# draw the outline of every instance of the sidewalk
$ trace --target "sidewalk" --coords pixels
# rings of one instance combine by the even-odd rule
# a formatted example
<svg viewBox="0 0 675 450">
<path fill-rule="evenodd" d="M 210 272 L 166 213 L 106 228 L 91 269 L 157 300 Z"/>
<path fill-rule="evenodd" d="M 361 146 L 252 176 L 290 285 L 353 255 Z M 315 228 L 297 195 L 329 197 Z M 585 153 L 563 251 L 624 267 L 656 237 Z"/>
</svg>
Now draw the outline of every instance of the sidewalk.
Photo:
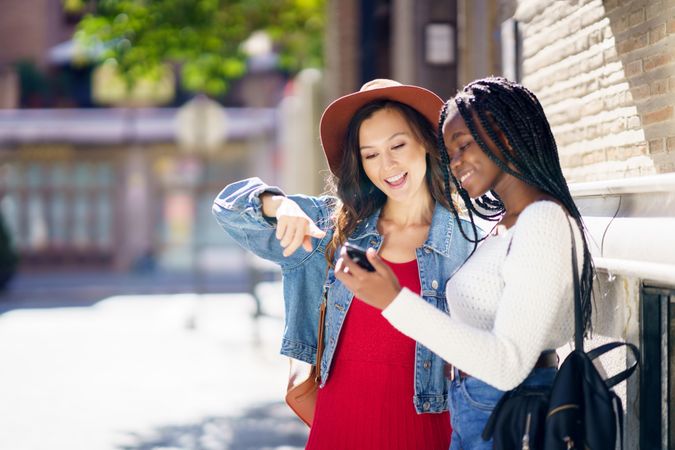
<svg viewBox="0 0 675 450">
<path fill-rule="evenodd" d="M 306 440 L 307 429 L 283 403 L 289 362 L 278 353 L 283 325 L 279 282 L 258 285 L 267 315 L 254 319 L 255 304 L 250 294 L 141 294 L 100 297 L 105 289 L 98 289 L 98 294 L 74 299 L 62 298 L 63 288 L 46 309 L 37 305 L 47 301 L 45 297 L 22 298 L 14 289 L 14 297 L 6 297 L 0 320 L 0 417 L 4 418 L 0 432 L 0 448 L 10 450 L 151 450 L 205 450 L 302 449 Z"/>
</svg>

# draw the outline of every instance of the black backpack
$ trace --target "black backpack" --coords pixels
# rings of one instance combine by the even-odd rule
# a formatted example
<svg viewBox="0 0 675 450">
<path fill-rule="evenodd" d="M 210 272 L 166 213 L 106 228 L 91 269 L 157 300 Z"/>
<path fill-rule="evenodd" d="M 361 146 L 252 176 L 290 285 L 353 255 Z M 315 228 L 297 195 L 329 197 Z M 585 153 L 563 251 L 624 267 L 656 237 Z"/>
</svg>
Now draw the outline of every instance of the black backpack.
<svg viewBox="0 0 675 450">
<path fill-rule="evenodd" d="M 636 369 L 639 353 L 633 343 L 611 342 L 585 353 L 582 349 L 575 349 L 565 360 L 560 368 L 550 392 L 549 404 L 545 425 L 544 449 L 588 448 L 593 449 L 615 449 L 618 424 L 619 436 L 623 441 L 623 412 L 621 400 L 611 388 L 618 383 L 628 378 Z M 605 381 L 592 363 L 595 359 L 606 352 L 624 345 L 632 351 L 635 361 L 629 368 Z"/>
<path fill-rule="evenodd" d="M 611 342 L 585 353 L 583 347 L 583 326 L 575 241 L 570 223 L 570 231 L 572 238 L 572 260 L 575 300 L 575 347 L 562 364 L 551 387 L 519 386 L 505 394 L 495 407 L 485 427 L 482 436 L 484 440 L 494 439 L 494 448 L 498 450 L 567 450 L 572 449 L 615 450 L 618 425 L 620 443 L 623 449 L 623 411 L 621 401 L 611 388 L 620 382 L 626 380 L 636 369 L 639 359 L 639 351 L 634 344 L 623 342 Z M 633 354 L 634 362 L 625 370 L 606 380 L 602 378 L 592 361 L 608 351 L 625 345 Z"/>
</svg>

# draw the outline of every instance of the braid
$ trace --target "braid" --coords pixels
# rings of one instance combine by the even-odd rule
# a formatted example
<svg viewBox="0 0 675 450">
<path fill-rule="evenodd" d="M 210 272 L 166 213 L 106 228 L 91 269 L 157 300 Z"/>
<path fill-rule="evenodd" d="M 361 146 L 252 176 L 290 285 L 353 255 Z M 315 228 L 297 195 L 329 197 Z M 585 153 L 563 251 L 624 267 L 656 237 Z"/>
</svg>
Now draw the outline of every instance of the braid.
<svg viewBox="0 0 675 450">
<path fill-rule="evenodd" d="M 468 128 L 478 145 L 482 148 L 487 148 L 486 144 L 478 133 L 474 123 L 473 118 L 468 106 L 465 102 L 457 102 L 458 109 Z M 505 172 L 517 177 L 517 173 L 509 167 L 491 151 L 486 152 L 486 154 L 493 162 Z M 500 148 L 503 153 L 507 153 L 498 139 L 494 141 Z M 491 135 L 490 139 L 494 139 Z"/>
<path fill-rule="evenodd" d="M 496 212 L 488 217 L 501 217 L 504 210 L 504 206 L 496 192 L 490 191 L 490 197 L 486 194 L 475 200 L 475 203 L 483 209 L 490 211 Z"/>
<path fill-rule="evenodd" d="M 473 238 L 469 237 L 461 224 L 459 213 L 452 200 L 451 191 L 452 193 L 451 182 L 455 186 L 457 191 L 466 205 L 469 206 L 471 203 L 468 193 L 461 186 L 449 169 L 450 165 L 450 161 L 447 152 L 443 138 L 442 129 L 443 124 L 447 116 L 449 103 L 445 102 L 441 110 L 440 115 L 437 139 L 439 152 L 441 157 L 441 164 L 445 185 L 445 191 L 446 195 L 450 201 L 451 210 L 457 221 L 460 232 L 466 240 L 474 244 L 471 254 L 476 250 L 478 243 L 486 238 L 478 238 L 478 232 L 473 215 L 472 208 L 467 208 L 468 213 L 473 233 Z"/>
<path fill-rule="evenodd" d="M 489 77 L 469 83 L 453 100 L 457 108 L 477 144 L 490 160 L 505 172 L 543 191 L 561 203 L 582 231 L 584 261 L 581 276 L 581 300 L 585 335 L 591 330 L 592 292 L 594 269 L 585 233 L 585 227 L 580 213 L 571 195 L 560 165 L 557 146 L 549 123 L 541 105 L 533 93 L 521 85 L 500 77 Z M 495 192 L 472 201 L 450 172 L 449 176 L 456 185 L 473 221 L 473 213 L 480 217 L 494 220 L 504 213 L 504 206 Z M 479 126 L 503 156 L 503 161 L 492 151 L 478 132 Z M 450 165 L 441 134 L 439 147 L 444 155 L 444 163 Z M 441 127 L 447 115 L 448 104 L 443 107 Z M 500 138 L 497 129 L 503 134 L 508 142 Z M 490 213 L 480 213 L 477 207 Z"/>
</svg>

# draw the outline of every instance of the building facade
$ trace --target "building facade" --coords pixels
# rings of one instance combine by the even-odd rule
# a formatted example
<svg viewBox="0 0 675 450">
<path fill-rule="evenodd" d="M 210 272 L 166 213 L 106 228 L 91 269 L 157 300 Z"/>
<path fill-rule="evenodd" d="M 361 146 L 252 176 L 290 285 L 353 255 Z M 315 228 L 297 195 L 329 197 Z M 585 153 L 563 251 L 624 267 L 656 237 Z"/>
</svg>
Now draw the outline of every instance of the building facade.
<svg viewBox="0 0 675 450">
<path fill-rule="evenodd" d="M 326 55 L 326 98 L 333 99 L 359 89 L 362 84 L 374 78 L 392 78 L 404 83 L 414 83 L 423 85 L 447 98 L 456 90 L 457 44 L 456 40 L 458 23 L 457 12 L 457 0 L 426 1 L 418 2 L 411 0 L 329 0 L 325 51 Z"/>
<path fill-rule="evenodd" d="M 527 0 L 515 2 L 511 21 L 517 28 L 520 71 L 523 83 L 535 92 L 543 104 L 558 144 L 561 162 L 584 216 L 591 238 L 597 271 L 596 307 L 599 335 L 632 341 L 640 346 L 642 354 L 641 370 L 626 386 L 626 447 L 646 449 L 671 448 L 675 443 L 673 389 L 675 385 L 675 241 L 670 230 L 675 229 L 675 48 L 675 1 L 662 0 L 545 2 Z M 619 355 L 612 360 L 618 370 L 626 361 Z"/>
<path fill-rule="evenodd" d="M 21 270 L 143 270 L 155 265 L 171 270 L 191 269 L 197 258 L 206 262 L 209 253 L 225 242 L 224 236 L 210 215 L 212 201 L 225 184 L 248 174 L 258 174 L 267 179 L 275 180 L 276 112 L 270 109 L 246 108 L 224 109 L 223 126 L 227 128 L 226 140 L 207 150 L 178 144 L 179 108 L 140 109 L 108 109 L 80 110 L 0 110 L 0 207 L 21 257 Z"/>
</svg>

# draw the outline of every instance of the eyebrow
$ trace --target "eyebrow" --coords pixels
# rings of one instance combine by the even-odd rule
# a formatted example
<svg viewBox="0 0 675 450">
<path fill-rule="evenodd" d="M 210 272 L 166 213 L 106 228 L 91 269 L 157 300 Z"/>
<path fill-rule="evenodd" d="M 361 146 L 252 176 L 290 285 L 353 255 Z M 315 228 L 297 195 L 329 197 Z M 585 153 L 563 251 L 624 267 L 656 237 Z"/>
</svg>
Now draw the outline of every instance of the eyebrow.
<svg viewBox="0 0 675 450">
<path fill-rule="evenodd" d="M 392 140 L 396 137 L 400 135 L 407 135 L 410 133 L 406 132 L 402 132 L 404 131 L 395 133 L 388 138 L 387 141 L 391 141 Z M 359 150 L 362 151 L 365 149 L 371 148 L 375 146 L 369 145 L 365 145 L 367 146 L 361 146 L 360 145 Z"/>
<path fill-rule="evenodd" d="M 462 136 L 467 134 L 466 132 L 459 130 L 461 131 L 455 131 L 452 135 L 450 140 L 451 142 Z"/>
</svg>

